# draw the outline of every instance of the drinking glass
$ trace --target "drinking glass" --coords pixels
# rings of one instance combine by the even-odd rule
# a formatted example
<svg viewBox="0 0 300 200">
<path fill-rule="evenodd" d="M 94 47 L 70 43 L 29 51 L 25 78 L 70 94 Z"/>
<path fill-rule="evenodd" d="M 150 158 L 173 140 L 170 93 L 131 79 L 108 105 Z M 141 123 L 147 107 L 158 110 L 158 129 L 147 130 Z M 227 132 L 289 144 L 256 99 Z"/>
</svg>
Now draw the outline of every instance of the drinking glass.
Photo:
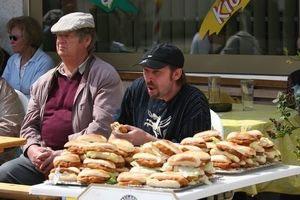
<svg viewBox="0 0 300 200">
<path fill-rule="evenodd" d="M 245 79 L 240 81 L 241 87 L 241 92 L 242 100 L 243 110 L 246 111 L 253 110 L 253 106 L 254 92 L 254 81 L 250 79 Z"/>
<path fill-rule="evenodd" d="M 208 93 L 209 103 L 220 103 L 220 85 L 221 77 L 219 76 L 212 76 L 208 77 Z"/>
</svg>

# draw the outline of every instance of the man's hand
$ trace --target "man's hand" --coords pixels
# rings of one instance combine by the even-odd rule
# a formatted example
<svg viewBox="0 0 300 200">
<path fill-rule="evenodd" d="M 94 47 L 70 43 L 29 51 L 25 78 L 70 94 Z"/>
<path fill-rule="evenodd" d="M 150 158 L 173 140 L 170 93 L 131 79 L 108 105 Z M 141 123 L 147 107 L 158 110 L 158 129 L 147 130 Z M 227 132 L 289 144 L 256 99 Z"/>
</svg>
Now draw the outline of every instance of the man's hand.
<svg viewBox="0 0 300 200">
<path fill-rule="evenodd" d="M 53 160 L 55 156 L 60 155 L 61 151 L 53 151 L 52 149 L 45 147 L 41 147 L 37 145 L 33 145 L 28 148 L 27 153 L 28 157 L 36 168 L 36 169 L 45 174 L 47 174 L 53 167 Z"/>
<path fill-rule="evenodd" d="M 50 150 L 49 149 L 48 154 L 41 154 L 38 158 L 43 160 L 43 161 L 39 167 L 39 169 L 42 173 L 47 174 L 49 174 L 50 170 L 54 167 L 53 165 L 53 161 L 55 157 L 61 154 L 62 150 L 52 151 L 54 150 Z"/>
<path fill-rule="evenodd" d="M 154 141 L 158 140 L 157 139 L 148 133 L 139 128 L 132 126 L 128 125 L 124 125 L 125 129 L 126 127 L 128 131 L 128 133 L 122 133 L 114 131 L 112 131 L 111 139 L 112 138 L 116 138 L 128 140 L 130 142 L 134 145 L 141 145 L 147 142 Z"/>
<path fill-rule="evenodd" d="M 48 156 L 49 154 L 49 149 L 45 147 L 43 147 L 36 145 L 32 145 L 28 148 L 27 153 L 28 157 L 33 164 L 37 168 L 41 167 L 40 166 Z"/>
</svg>

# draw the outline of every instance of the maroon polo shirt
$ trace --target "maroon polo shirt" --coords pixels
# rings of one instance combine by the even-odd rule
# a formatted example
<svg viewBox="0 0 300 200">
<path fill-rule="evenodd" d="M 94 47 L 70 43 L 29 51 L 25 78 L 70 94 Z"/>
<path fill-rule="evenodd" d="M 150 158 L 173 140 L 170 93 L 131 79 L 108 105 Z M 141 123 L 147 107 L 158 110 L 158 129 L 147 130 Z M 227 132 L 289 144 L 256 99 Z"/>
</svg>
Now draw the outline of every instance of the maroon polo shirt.
<svg viewBox="0 0 300 200">
<path fill-rule="evenodd" d="M 68 141 L 68 135 L 73 134 L 72 121 L 72 111 L 75 94 L 79 85 L 82 75 L 78 72 L 71 77 L 73 78 L 69 78 L 57 72 L 57 78 L 54 78 L 52 87 L 51 87 L 48 98 L 46 103 L 42 125 L 41 133 L 42 139 L 48 147 L 50 147 L 55 150 L 63 149 L 64 144 Z"/>
</svg>

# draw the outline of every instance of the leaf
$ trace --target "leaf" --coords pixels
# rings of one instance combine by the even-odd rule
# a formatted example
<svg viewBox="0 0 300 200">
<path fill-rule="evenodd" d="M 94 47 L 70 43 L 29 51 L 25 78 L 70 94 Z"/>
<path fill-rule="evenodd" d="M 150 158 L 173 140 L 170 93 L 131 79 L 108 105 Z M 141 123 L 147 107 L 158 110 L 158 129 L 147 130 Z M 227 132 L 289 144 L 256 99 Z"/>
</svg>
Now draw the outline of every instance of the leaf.
<svg viewBox="0 0 300 200">
<path fill-rule="evenodd" d="M 287 47 L 284 47 L 283 50 L 284 55 L 287 56 L 288 56 L 288 51 Z"/>
<path fill-rule="evenodd" d="M 111 176 L 109 180 L 106 181 L 107 184 L 112 184 L 112 185 L 117 183 L 117 179 L 116 176 Z"/>
</svg>

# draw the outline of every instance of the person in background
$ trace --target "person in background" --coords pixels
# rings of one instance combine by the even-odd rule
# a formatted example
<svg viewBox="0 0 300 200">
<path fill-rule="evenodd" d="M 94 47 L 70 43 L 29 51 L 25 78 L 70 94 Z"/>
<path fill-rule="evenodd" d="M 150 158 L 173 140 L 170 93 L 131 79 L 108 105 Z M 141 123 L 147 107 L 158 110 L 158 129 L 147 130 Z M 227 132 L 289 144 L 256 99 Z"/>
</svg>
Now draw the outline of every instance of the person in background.
<svg viewBox="0 0 300 200">
<path fill-rule="evenodd" d="M 194 36 L 191 45 L 190 54 L 209 54 L 211 51 L 211 43 L 209 39 L 209 36 L 205 36 L 201 41 L 198 31 Z"/>
<path fill-rule="evenodd" d="M 293 87 L 297 85 L 300 86 L 300 69 L 295 71 L 294 71 L 288 75 L 287 84 L 287 93 L 289 93 L 293 94 L 294 92 L 294 91 Z"/>
<path fill-rule="evenodd" d="M 43 49 L 46 51 L 55 51 L 55 42 L 56 38 L 55 37 L 51 32 L 51 27 L 64 15 L 77 11 L 77 1 L 71 0 L 52 0 L 50 1 L 44 1 L 43 3 L 43 7 L 46 3 L 45 8 L 49 7 L 54 9 L 50 9 L 43 17 L 43 38 L 44 40 L 43 45 Z"/>
<path fill-rule="evenodd" d="M 42 42 L 42 32 L 41 28 L 39 24 L 36 20 L 31 17 L 27 16 L 21 16 L 19 17 L 15 17 L 8 21 L 7 25 L 7 29 L 9 36 L 11 46 L 14 53 L 9 59 L 6 66 L 2 76 L 9 84 L 13 88 L 18 90 L 25 94 L 29 98 L 30 96 L 30 88 L 35 81 L 41 76 L 49 70 L 54 67 L 54 63 L 50 56 L 49 56 L 39 48 Z"/>
<path fill-rule="evenodd" d="M 118 123 L 126 124 L 125 127 L 130 131 L 126 134 L 119 134 L 113 131 L 111 137 L 126 139 L 136 145 L 140 145 L 150 141 L 154 141 L 158 139 L 166 139 L 175 142 L 180 142 L 183 138 L 190 137 L 194 134 L 201 131 L 207 130 L 211 128 L 210 111 L 207 100 L 203 93 L 198 89 L 186 83 L 185 74 L 183 70 L 184 62 L 184 56 L 180 49 L 173 45 L 167 43 L 163 43 L 155 46 L 146 53 L 139 64 L 143 67 L 143 77 L 135 80 L 125 93 L 122 103 L 120 113 L 117 119 Z"/>
<path fill-rule="evenodd" d="M 14 90 L 15 89 L 11 88 L 3 78 L 0 78 L 0 135 L 2 136 L 19 137 L 20 130 L 21 126 L 25 113 L 21 103 L 18 96 Z M 0 165 L 7 161 L 12 160 L 10 159 L 16 158 L 17 154 L 19 148 L 9 148 L 4 150 L 4 152 L 1 152 L 0 157 Z"/>
<path fill-rule="evenodd" d="M 220 54 L 231 54 L 250 55 L 257 55 L 261 54 L 261 50 L 260 48 L 259 41 L 252 35 L 249 32 L 251 20 L 251 16 L 249 11 L 245 9 L 241 12 L 240 12 L 235 16 L 239 17 L 240 22 L 241 30 L 230 36 L 226 42 L 225 47 L 221 50 Z"/>
<path fill-rule="evenodd" d="M 223 49 L 226 39 L 226 35 L 224 29 L 217 34 L 215 33 L 211 35 L 207 35 L 202 39 L 200 39 L 200 36 L 198 31 L 194 36 L 192 41 L 190 50 L 190 54 L 219 54 L 222 49 Z"/>
<path fill-rule="evenodd" d="M 298 109 L 298 113 L 299 111 L 299 106 L 300 88 L 300 70 L 296 70 L 289 74 L 287 80 L 287 88 L 286 92 L 287 96 L 287 101 L 288 107 L 292 108 L 293 109 Z M 297 102 L 296 100 L 297 97 Z"/>
<path fill-rule="evenodd" d="M 6 66 L 7 62 L 9 58 L 9 54 L 1 47 L 0 48 L 0 75 L 1 77 Z"/>
<path fill-rule="evenodd" d="M 259 43 L 257 39 L 249 33 L 246 31 L 242 30 L 229 37 L 226 43 L 224 48 L 221 50 L 220 54 L 232 54 L 251 55 L 257 55 L 261 54 L 260 51 Z"/>
<path fill-rule="evenodd" d="M 33 85 L 31 91 L 31 96 L 21 130 L 21 136 L 27 139 L 27 143 L 23 147 L 23 155 L 15 159 L 4 164 L 0 168 L 0 182 L 16 183 L 30 185 L 41 183 L 53 167 L 53 160 L 56 156 L 60 155 L 66 142 L 84 134 L 96 133 L 109 137 L 111 130 L 110 125 L 113 121 L 113 117 L 116 113 L 120 106 L 122 98 L 122 82 L 116 70 L 109 64 L 92 54 L 96 40 L 96 33 L 94 20 L 92 15 L 88 13 L 77 12 L 64 15 L 58 22 L 52 26 L 51 32 L 56 34 L 56 46 L 57 52 L 62 61 L 56 68 L 51 70 L 38 79 Z"/>
</svg>

